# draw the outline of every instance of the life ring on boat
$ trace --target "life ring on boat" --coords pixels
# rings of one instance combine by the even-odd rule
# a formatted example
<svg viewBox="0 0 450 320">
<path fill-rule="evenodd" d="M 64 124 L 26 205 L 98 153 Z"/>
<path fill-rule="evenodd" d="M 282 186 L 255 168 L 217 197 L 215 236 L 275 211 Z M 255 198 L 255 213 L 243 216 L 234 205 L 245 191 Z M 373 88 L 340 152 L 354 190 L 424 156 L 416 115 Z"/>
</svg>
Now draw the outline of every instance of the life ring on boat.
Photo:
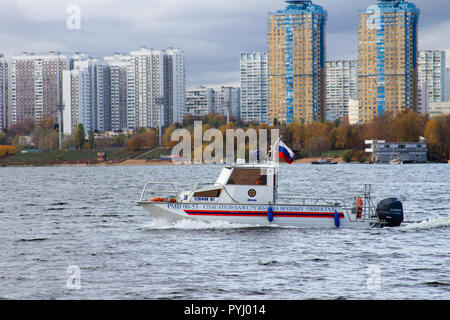
<svg viewBox="0 0 450 320">
<path fill-rule="evenodd" d="M 168 200 L 170 201 L 169 202 L 173 203 L 176 202 L 176 199 L 172 198 Z"/>
<path fill-rule="evenodd" d="M 358 197 L 355 202 L 355 203 L 357 218 L 361 218 L 362 217 L 363 201 L 361 197 Z"/>
<path fill-rule="evenodd" d="M 168 200 L 167 198 L 151 198 L 150 201 L 153 202 L 164 202 Z"/>
</svg>

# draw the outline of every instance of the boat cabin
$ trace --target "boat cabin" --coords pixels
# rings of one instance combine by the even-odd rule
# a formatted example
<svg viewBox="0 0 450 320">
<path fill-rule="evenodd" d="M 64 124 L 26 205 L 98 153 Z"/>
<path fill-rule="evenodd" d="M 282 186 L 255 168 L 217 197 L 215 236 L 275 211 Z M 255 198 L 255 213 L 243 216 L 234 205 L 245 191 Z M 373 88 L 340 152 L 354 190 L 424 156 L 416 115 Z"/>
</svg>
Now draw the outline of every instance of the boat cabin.
<svg viewBox="0 0 450 320">
<path fill-rule="evenodd" d="M 200 187 L 200 183 L 196 185 L 193 190 L 181 193 L 181 201 L 186 202 L 203 203 L 207 202 L 212 203 L 228 203 L 251 204 L 272 204 L 276 202 L 277 194 L 277 188 L 276 169 L 274 165 L 270 164 L 244 164 L 240 165 L 237 164 L 224 167 L 221 172 L 215 183 L 206 187 Z"/>
</svg>

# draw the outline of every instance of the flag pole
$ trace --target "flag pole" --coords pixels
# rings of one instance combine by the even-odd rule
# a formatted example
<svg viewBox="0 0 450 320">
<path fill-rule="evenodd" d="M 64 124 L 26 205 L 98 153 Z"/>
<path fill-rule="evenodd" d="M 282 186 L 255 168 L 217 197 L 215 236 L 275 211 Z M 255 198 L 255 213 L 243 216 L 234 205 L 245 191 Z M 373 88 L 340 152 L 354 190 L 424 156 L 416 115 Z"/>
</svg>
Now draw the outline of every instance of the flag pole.
<svg viewBox="0 0 450 320">
<path fill-rule="evenodd" d="M 275 155 L 275 148 L 277 145 L 281 140 L 282 136 L 279 136 L 275 143 L 271 146 L 270 154 L 269 158 L 273 157 L 272 158 L 272 161 L 275 161 L 274 157 Z"/>
</svg>

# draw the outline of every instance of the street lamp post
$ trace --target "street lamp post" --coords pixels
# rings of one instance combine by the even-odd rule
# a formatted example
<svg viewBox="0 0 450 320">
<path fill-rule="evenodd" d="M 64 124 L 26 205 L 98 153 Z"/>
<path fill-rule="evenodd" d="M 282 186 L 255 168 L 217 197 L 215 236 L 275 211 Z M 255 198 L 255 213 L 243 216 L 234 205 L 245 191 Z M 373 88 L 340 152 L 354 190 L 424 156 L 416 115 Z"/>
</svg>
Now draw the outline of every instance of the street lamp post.
<svg viewBox="0 0 450 320">
<path fill-rule="evenodd" d="M 63 149 L 62 148 L 62 121 L 63 111 L 65 107 L 65 105 L 63 104 L 58 104 L 58 113 L 59 137 L 59 150 Z"/>
<path fill-rule="evenodd" d="M 157 102 L 159 105 L 159 145 L 162 146 L 162 133 L 163 119 L 164 101 L 164 96 L 160 96 L 157 100 Z"/>
</svg>

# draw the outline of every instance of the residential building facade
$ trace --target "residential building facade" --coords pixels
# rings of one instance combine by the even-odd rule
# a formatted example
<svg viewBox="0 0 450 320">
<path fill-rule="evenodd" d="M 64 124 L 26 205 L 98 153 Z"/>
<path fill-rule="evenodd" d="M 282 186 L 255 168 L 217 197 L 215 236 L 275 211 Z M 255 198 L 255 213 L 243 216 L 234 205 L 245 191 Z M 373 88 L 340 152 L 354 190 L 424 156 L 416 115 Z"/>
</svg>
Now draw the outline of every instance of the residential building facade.
<svg viewBox="0 0 450 320">
<path fill-rule="evenodd" d="M 359 123 L 359 101 L 356 99 L 350 99 L 348 103 L 349 106 L 348 111 L 348 116 L 349 124 L 354 125 Z"/>
<path fill-rule="evenodd" d="M 63 130 L 65 134 L 72 134 L 73 130 L 78 124 L 82 124 L 86 132 L 93 131 L 104 131 L 109 128 L 110 116 L 110 111 L 109 94 L 108 90 L 109 74 L 107 67 L 99 63 L 97 59 L 93 59 L 86 54 L 78 53 L 72 57 L 73 61 L 73 69 L 63 71 L 63 102 L 64 106 L 63 115 Z"/>
<path fill-rule="evenodd" d="M 8 128 L 9 120 L 9 110 L 8 105 L 9 107 L 8 94 L 8 84 L 9 80 L 8 75 L 8 62 L 6 58 L 0 53 L 0 134 L 4 128 Z"/>
<path fill-rule="evenodd" d="M 166 125 L 168 124 L 181 123 L 186 112 L 186 94 L 185 90 L 186 85 L 185 70 L 185 54 L 179 49 L 170 48 L 164 51 L 164 82 L 165 112 Z"/>
<path fill-rule="evenodd" d="M 127 128 L 127 80 L 128 82 L 127 71 L 130 60 L 130 56 L 118 53 L 116 54 L 112 56 L 104 57 L 104 60 L 109 69 L 109 89 L 110 97 L 109 95 L 110 111 L 110 130 L 117 132 Z"/>
<path fill-rule="evenodd" d="M 442 102 L 447 101 L 447 89 L 446 58 L 445 50 L 419 50 L 418 70 L 419 88 L 421 99 L 419 107 L 419 112 L 428 110 L 428 103 L 433 102 Z"/>
<path fill-rule="evenodd" d="M 250 53 L 241 53 L 240 58 L 240 117 L 243 121 L 248 122 L 268 123 L 269 119 L 268 82 L 268 53 L 256 52 Z"/>
<path fill-rule="evenodd" d="M 338 119 L 342 121 L 349 113 L 349 100 L 357 98 L 358 92 L 358 86 L 357 88 L 358 76 L 357 61 L 347 60 L 340 60 L 336 61 L 328 61 L 326 65 L 326 121 L 333 121 Z"/>
<path fill-rule="evenodd" d="M 213 98 L 212 113 L 223 115 L 228 117 L 232 115 L 236 118 L 240 118 L 240 88 L 231 86 L 221 86 L 219 87 L 213 87 Z"/>
<path fill-rule="evenodd" d="M 168 119 L 164 119 L 164 75 L 163 71 L 164 59 L 163 52 L 159 50 L 143 48 L 130 53 L 130 62 L 128 66 L 127 79 L 127 128 L 152 127 L 158 127 L 165 124 Z"/>
<path fill-rule="evenodd" d="M 274 123 L 275 121 L 289 123 L 296 121 L 309 122 L 325 120 L 326 96 L 325 76 L 326 60 L 325 30 L 327 18 L 327 12 L 320 6 L 306 0 L 286 0 L 287 5 L 284 10 L 268 13 L 268 62 L 269 84 L 269 122 Z"/>
<path fill-rule="evenodd" d="M 50 52 L 48 55 L 35 55 L 31 53 L 23 53 L 22 55 L 12 57 L 11 61 L 10 116 L 11 124 L 18 124 L 28 119 L 35 121 L 41 121 L 46 118 L 57 120 L 58 114 L 58 107 L 62 102 L 62 77 L 63 71 L 69 68 L 70 62 L 64 54 Z"/>
<path fill-rule="evenodd" d="M 195 87 L 191 87 L 186 89 L 186 112 L 194 116 L 203 116 L 213 112 L 214 96 L 214 91 L 212 88 L 208 88 L 203 86 L 199 86 Z"/>
<path fill-rule="evenodd" d="M 429 111 L 427 112 L 431 115 L 429 116 L 437 116 L 446 115 L 450 114 L 450 101 L 446 101 L 444 102 L 430 102 L 429 107 Z"/>
<path fill-rule="evenodd" d="M 414 4 L 401 0 L 378 0 L 377 4 L 371 6 L 366 10 L 360 12 L 358 18 L 358 81 L 360 120 L 365 123 L 387 112 L 398 113 L 408 109 L 417 110 L 418 69 L 417 65 L 418 57 L 418 23 L 420 11 Z"/>
</svg>

